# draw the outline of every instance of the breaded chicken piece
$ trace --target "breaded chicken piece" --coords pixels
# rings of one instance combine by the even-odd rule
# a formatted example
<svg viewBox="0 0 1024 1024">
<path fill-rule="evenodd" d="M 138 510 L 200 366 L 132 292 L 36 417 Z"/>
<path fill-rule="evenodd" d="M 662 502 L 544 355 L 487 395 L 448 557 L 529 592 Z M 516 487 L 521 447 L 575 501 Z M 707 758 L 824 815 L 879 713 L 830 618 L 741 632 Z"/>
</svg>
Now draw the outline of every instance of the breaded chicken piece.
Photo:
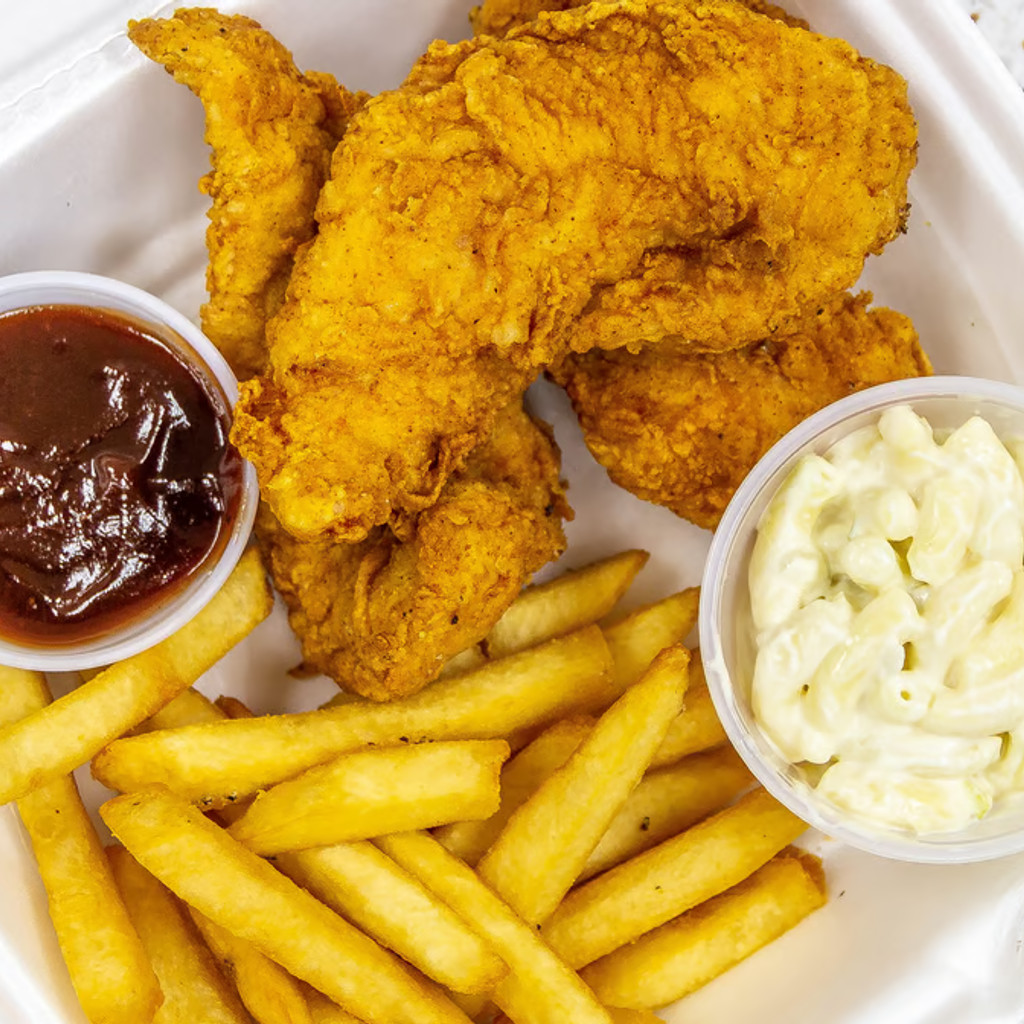
<svg viewBox="0 0 1024 1024">
<path fill-rule="evenodd" d="M 314 235 L 314 204 L 327 175 L 332 150 L 365 96 L 351 94 L 325 73 L 300 74 L 288 51 L 256 22 L 244 16 L 227 16 L 207 7 L 179 10 L 172 18 L 132 21 L 128 36 L 148 56 L 201 98 L 206 114 L 206 141 L 212 146 L 212 170 L 199 185 L 213 199 L 209 214 L 207 287 L 210 297 L 201 312 L 202 329 L 221 351 L 240 380 L 261 372 L 266 362 L 264 331 L 267 318 L 280 306 L 296 249 Z"/>
<path fill-rule="evenodd" d="M 361 544 L 300 544 L 282 532 L 265 508 L 256 528 L 305 648 L 308 663 L 379 699 L 412 691 L 434 676 L 450 655 L 483 638 L 531 573 L 563 550 L 562 515 L 571 515 L 560 484 L 557 446 L 519 408 L 504 413 L 495 432 L 443 490 L 435 507 L 381 529 Z M 313 71 L 299 75 L 286 51 L 252 20 L 187 9 L 166 22 L 139 23 L 132 35 L 167 61 L 173 55 L 178 73 L 204 101 L 216 170 L 209 181 L 215 200 L 209 233 L 211 302 L 203 309 L 206 330 L 232 358 L 237 373 L 253 373 L 266 352 L 261 338 L 267 318 L 280 303 L 292 266 L 292 240 L 309 240 L 315 233 L 313 190 L 323 183 L 328 155 L 366 96 L 349 94 L 329 75 Z M 249 119 L 261 120 L 265 107 L 244 102 L 249 97 L 275 96 L 279 111 L 292 102 L 292 111 L 256 130 Z M 226 272 L 240 254 L 263 255 L 263 272 L 255 277 Z M 283 172 L 297 176 L 298 190 L 279 189 L 276 197 L 249 193 Z M 185 44 L 187 57 L 172 47 Z"/>
<path fill-rule="evenodd" d="M 319 234 L 297 261 L 285 304 L 268 326 L 270 365 L 265 377 L 243 386 L 233 438 L 257 466 L 265 498 L 288 531 L 307 540 L 326 532 L 354 541 L 397 514 L 416 512 L 435 501 L 444 481 L 492 427 L 495 416 L 543 366 L 560 361 L 568 347 L 592 344 L 594 314 L 615 313 L 621 298 L 663 254 L 688 254 L 679 280 L 659 285 L 673 291 L 674 333 L 707 347 L 733 347 L 766 336 L 783 321 L 856 280 L 866 253 L 878 249 L 904 225 L 906 180 L 914 158 L 915 128 L 900 76 L 857 55 L 850 47 L 751 13 L 732 1 L 625 0 L 547 15 L 507 36 L 433 45 L 399 90 L 373 98 L 353 120 L 318 203 Z M 632 343 L 633 335 L 622 329 L 616 344 Z"/>
<path fill-rule="evenodd" d="M 589 0 L 485 0 L 481 5 L 472 9 L 469 16 L 474 33 L 484 35 L 504 36 L 513 28 L 534 20 L 543 12 L 561 11 L 585 5 Z M 780 7 L 766 0 L 734 0 L 752 11 L 772 17 L 791 25 L 808 28 L 806 21 L 790 15 Z"/>
<path fill-rule="evenodd" d="M 581 423 L 588 448 L 613 481 L 643 499 L 660 504 L 703 527 L 714 528 L 739 484 L 769 447 L 810 414 L 858 389 L 896 379 L 926 375 L 931 370 L 910 319 L 889 309 L 867 310 L 871 294 L 845 294 L 825 305 L 796 333 L 729 353 L 699 354 L 669 346 L 652 347 L 634 355 L 622 350 L 571 357 L 553 374 L 568 392 Z"/>
<path fill-rule="evenodd" d="M 257 532 L 276 585 L 290 609 L 290 622 L 301 640 L 306 665 L 334 678 L 342 687 L 379 701 L 412 694 L 435 678 L 448 658 L 483 638 L 535 571 L 564 551 L 563 517 L 572 518 L 559 477 L 559 453 L 547 428 L 529 418 L 518 401 L 502 412 L 492 434 L 473 451 L 464 469 L 451 477 L 435 505 L 402 523 L 403 541 L 387 527 L 378 527 L 363 542 L 297 541 L 281 528 L 264 506 Z"/>
</svg>

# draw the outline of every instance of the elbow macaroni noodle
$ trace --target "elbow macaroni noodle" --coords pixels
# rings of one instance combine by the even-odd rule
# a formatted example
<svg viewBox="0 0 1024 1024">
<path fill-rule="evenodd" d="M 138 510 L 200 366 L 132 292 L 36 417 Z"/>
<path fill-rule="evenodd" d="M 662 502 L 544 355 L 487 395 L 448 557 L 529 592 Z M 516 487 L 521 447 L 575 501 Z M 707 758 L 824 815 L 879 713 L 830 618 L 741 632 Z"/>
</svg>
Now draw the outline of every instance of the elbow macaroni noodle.
<svg viewBox="0 0 1024 1024">
<path fill-rule="evenodd" d="M 976 416 L 944 437 L 936 437 L 927 421 L 904 405 L 883 412 L 876 425 L 857 430 L 820 456 L 804 456 L 780 488 L 761 519 L 748 573 L 757 654 L 752 685 L 752 712 L 765 735 L 789 762 L 816 767 L 817 791 L 837 806 L 875 824 L 925 833 L 959 830 L 987 813 L 997 799 L 1024 787 L 1024 443 L 1000 441 L 988 422 Z"/>
</svg>

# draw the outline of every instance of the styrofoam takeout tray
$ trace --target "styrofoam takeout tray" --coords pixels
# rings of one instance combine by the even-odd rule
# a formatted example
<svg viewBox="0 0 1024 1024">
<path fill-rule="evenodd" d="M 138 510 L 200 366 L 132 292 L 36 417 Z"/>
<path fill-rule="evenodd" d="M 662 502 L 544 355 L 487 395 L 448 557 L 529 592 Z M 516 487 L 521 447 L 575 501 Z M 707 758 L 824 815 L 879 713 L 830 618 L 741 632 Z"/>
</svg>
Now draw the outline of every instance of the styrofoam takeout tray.
<svg viewBox="0 0 1024 1024">
<path fill-rule="evenodd" d="M 154 292 L 195 318 L 203 295 L 205 201 L 195 187 L 208 162 L 199 102 L 105 27 L 112 17 L 150 15 L 157 5 L 139 0 L 93 0 L 95 22 L 81 18 L 86 5 L 65 5 L 79 20 L 51 55 L 56 72 L 41 83 L 8 59 L 0 85 L 0 273 L 57 267 L 110 274 Z M 911 230 L 868 266 L 864 281 L 879 301 L 912 315 L 937 369 L 1024 382 L 1024 98 L 955 0 L 789 0 L 788 6 L 822 31 L 843 37 L 906 76 L 921 129 L 920 165 L 913 178 Z M 825 857 L 831 884 L 830 904 L 796 930 L 662 1016 L 691 1024 L 1018 1024 L 1024 1019 L 1024 857 L 944 869 L 883 861 L 809 834 L 807 844 Z M 301 67 L 330 70 L 349 86 L 374 91 L 396 85 L 431 38 L 465 36 L 467 0 L 256 0 L 222 6 L 255 16 L 292 48 Z M 548 385 L 536 386 L 533 408 L 555 424 L 577 518 L 570 528 L 569 566 L 627 546 L 644 546 L 654 555 L 629 600 L 648 600 L 699 580 L 708 535 L 614 488 L 585 451 L 565 399 Z M 0 1019 L 3 1024 L 84 1024 L 55 943 L 32 859 L 13 808 L 2 808 L 0 816 Z M 329 682 L 288 680 L 284 673 L 298 658 L 281 610 L 201 682 L 206 693 L 234 692 L 260 711 L 309 708 L 333 691 Z M 85 799 L 95 808 L 104 793 L 80 772 Z"/>
</svg>

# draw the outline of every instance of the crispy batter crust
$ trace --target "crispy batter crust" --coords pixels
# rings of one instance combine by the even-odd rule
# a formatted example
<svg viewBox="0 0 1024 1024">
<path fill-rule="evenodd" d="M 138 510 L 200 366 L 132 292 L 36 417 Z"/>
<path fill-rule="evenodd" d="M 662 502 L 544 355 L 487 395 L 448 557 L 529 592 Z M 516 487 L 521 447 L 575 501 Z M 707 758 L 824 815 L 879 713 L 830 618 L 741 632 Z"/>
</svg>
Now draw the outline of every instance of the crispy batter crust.
<svg viewBox="0 0 1024 1024">
<path fill-rule="evenodd" d="M 381 522 L 430 506 L 446 480 L 540 367 L 559 361 L 567 350 L 677 340 L 715 350 L 754 342 L 857 279 L 866 253 L 878 250 L 902 228 L 916 133 L 902 78 L 858 56 L 850 47 L 751 13 L 731 0 L 671 4 L 662 0 L 625 0 L 552 14 L 512 31 L 507 38 L 434 45 L 399 90 L 372 99 L 355 118 L 318 203 L 319 234 L 298 260 L 285 304 L 268 326 L 269 373 L 244 387 L 233 438 L 259 469 L 265 497 L 289 532 L 309 540 L 325 532 L 356 541 Z"/>
<path fill-rule="evenodd" d="M 328 173 L 331 151 L 365 97 L 349 93 L 323 72 L 302 76 L 284 47 L 251 18 L 225 15 L 208 8 L 179 9 L 172 18 L 131 21 L 128 34 L 137 47 L 200 97 L 206 113 L 206 140 L 212 148 L 212 170 L 199 185 L 213 200 L 209 214 L 207 287 L 210 297 L 201 312 L 201 326 L 242 380 L 262 371 L 266 361 L 265 322 L 281 304 L 296 250 L 313 236 L 315 202 Z"/>
<path fill-rule="evenodd" d="M 362 543 L 299 542 L 284 531 L 264 507 L 257 530 L 275 582 L 289 607 L 291 624 L 302 641 L 306 665 L 331 676 L 343 687 L 379 701 L 411 694 L 436 677 L 446 660 L 483 638 L 532 574 L 565 548 L 561 519 L 572 517 L 559 478 L 559 454 L 548 430 L 525 414 L 518 401 L 503 412 L 491 436 L 475 449 L 464 468 L 450 479 L 435 505 L 402 523 L 403 540 L 387 527 L 378 527 Z"/>
<path fill-rule="evenodd" d="M 634 356 L 622 350 L 570 357 L 555 375 L 568 392 L 581 423 L 588 448 L 617 484 L 646 500 L 663 505 L 703 527 L 714 528 L 738 485 L 767 449 L 812 412 L 856 390 L 891 380 L 928 374 L 931 370 L 910 319 L 889 309 L 867 310 L 870 293 L 844 294 L 821 308 L 796 333 L 732 352 L 703 355 L 667 346 L 649 348 Z"/>
</svg>

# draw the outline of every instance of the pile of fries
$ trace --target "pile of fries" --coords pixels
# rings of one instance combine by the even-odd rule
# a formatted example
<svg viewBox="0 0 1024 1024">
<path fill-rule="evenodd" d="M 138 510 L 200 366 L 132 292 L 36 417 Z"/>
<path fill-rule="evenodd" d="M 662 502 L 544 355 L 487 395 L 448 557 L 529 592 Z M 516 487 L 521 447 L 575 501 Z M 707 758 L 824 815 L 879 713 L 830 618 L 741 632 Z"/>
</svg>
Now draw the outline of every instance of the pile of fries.
<svg viewBox="0 0 1024 1024">
<path fill-rule="evenodd" d="M 343 696 L 310 713 L 256 717 L 230 696 L 211 703 L 191 685 L 268 614 L 273 602 L 256 552 L 247 553 L 217 598 L 184 629 L 154 649 L 110 667 L 52 703 L 42 675 L 0 669 L 0 794 L 16 803 L 36 854 L 57 936 L 85 1014 L 93 1024 L 245 1022 L 264 1024 L 464 1024 L 474 1018 L 532 1024 L 656 1022 L 653 1010 L 683 997 L 797 923 L 826 900 L 818 861 L 789 846 L 806 826 L 756 786 L 724 739 L 696 658 L 682 644 L 696 617 L 697 591 L 684 591 L 600 627 L 647 558 L 631 550 L 524 592 L 480 646 L 459 656 L 435 683 L 403 702 L 376 704 Z M 95 777 L 119 794 L 99 812 L 120 844 L 102 849 L 69 772 L 90 760 Z"/>
</svg>

